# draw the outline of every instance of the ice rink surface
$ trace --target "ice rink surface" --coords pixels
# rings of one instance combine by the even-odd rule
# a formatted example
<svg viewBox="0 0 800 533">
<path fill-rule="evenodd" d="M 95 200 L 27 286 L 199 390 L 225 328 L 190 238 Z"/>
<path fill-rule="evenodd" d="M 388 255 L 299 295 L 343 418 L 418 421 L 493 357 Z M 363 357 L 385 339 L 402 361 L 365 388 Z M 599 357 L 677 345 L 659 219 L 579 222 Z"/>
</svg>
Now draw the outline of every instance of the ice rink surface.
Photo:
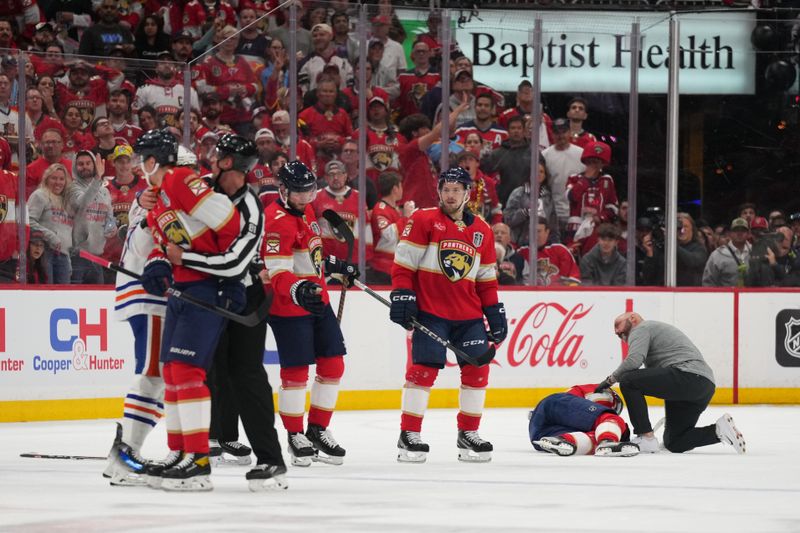
<svg viewBox="0 0 800 533">
<path fill-rule="evenodd" d="M 426 464 L 398 464 L 396 458 L 399 415 L 396 411 L 336 412 L 331 428 L 338 441 L 348 450 L 344 466 L 315 464 L 308 468 L 289 467 L 289 491 L 249 493 L 244 475 L 249 467 L 218 467 L 213 472 L 214 492 L 177 494 L 136 487 L 111 487 L 101 475 L 105 462 L 19 458 L 21 452 L 91 455 L 106 455 L 114 435 L 113 420 L 40 423 L 0 424 L 0 532 L 188 531 L 229 531 L 456 532 L 471 531 L 773 532 L 800 531 L 800 407 L 759 406 L 751 407 L 712 406 L 701 418 L 702 424 L 713 423 L 725 410 L 731 413 L 747 441 L 748 454 L 741 456 L 722 443 L 680 455 L 667 452 L 630 458 L 562 457 L 535 452 L 527 440 L 527 410 L 517 409 L 488 409 L 484 416 L 480 433 L 496 446 L 491 464 L 470 464 L 457 461 L 454 410 L 430 410 L 424 421 L 423 437 L 432 447 Z M 148 439 L 144 454 L 158 459 L 167 453 L 162 423 Z M 654 424 L 663 411 L 654 407 L 650 412 Z M 285 431 L 279 431 L 285 449 Z"/>
</svg>

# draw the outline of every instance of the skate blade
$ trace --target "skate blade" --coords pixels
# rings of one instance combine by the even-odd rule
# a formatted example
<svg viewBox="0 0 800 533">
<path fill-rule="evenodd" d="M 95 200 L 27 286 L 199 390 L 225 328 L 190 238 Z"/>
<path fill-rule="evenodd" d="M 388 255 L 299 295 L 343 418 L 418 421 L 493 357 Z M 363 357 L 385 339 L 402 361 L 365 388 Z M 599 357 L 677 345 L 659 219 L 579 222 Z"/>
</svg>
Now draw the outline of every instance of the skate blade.
<svg viewBox="0 0 800 533">
<path fill-rule="evenodd" d="M 248 487 L 251 492 L 271 492 L 283 490 L 288 490 L 288 484 L 285 475 L 278 475 L 271 478 L 265 479 L 254 479 L 248 480 Z"/>
<path fill-rule="evenodd" d="M 638 455 L 640 452 L 638 446 L 632 444 L 628 445 L 622 445 L 617 451 L 610 448 L 599 448 L 595 450 L 595 456 L 604 457 L 630 457 Z"/>
<path fill-rule="evenodd" d="M 344 457 L 331 456 L 318 452 L 311 458 L 313 462 L 318 462 L 326 464 L 335 465 L 342 465 L 343 463 Z"/>
<path fill-rule="evenodd" d="M 400 449 L 398 451 L 397 461 L 403 463 L 419 463 L 417 464 L 425 463 L 427 458 L 427 452 L 416 452 Z"/>
<path fill-rule="evenodd" d="M 458 460 L 464 462 L 477 462 L 482 463 L 491 461 L 491 456 L 492 452 L 475 452 L 471 450 L 467 449 L 459 449 Z"/>
<path fill-rule="evenodd" d="M 187 479 L 173 479 L 169 478 L 163 479 L 161 487 L 164 490 L 170 492 L 196 492 L 209 491 L 213 490 L 213 485 L 209 476 L 197 476 Z"/>
<path fill-rule="evenodd" d="M 163 479 L 161 476 L 151 476 L 147 475 L 146 483 L 148 487 L 159 491 L 162 487 Z"/>
<path fill-rule="evenodd" d="M 212 466 L 247 466 L 252 464 L 252 458 L 250 455 L 244 456 L 235 456 L 230 454 L 224 453 L 218 456 L 210 457 L 210 462 Z"/>
<path fill-rule="evenodd" d="M 551 442 L 543 440 L 538 441 L 532 441 L 532 443 L 540 447 L 543 451 L 554 454 L 560 456 L 569 456 L 574 455 L 575 449 L 567 443 L 563 443 L 555 444 Z"/>
<path fill-rule="evenodd" d="M 111 475 L 109 484 L 112 486 L 147 486 L 147 481 L 143 475 L 133 474 L 129 474 L 127 475 Z"/>
<path fill-rule="evenodd" d="M 312 460 L 311 456 L 300 457 L 292 455 L 291 458 L 291 463 L 293 466 L 304 467 L 310 467 Z"/>
</svg>

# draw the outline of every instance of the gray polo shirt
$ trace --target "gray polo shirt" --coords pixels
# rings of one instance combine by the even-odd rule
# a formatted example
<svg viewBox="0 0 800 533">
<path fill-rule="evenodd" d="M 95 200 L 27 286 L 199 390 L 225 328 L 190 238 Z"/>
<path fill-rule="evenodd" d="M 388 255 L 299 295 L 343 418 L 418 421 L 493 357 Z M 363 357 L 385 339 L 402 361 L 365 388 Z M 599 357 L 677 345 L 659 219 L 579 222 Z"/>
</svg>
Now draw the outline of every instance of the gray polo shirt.
<svg viewBox="0 0 800 533">
<path fill-rule="evenodd" d="M 629 349 L 628 356 L 612 374 L 618 381 L 627 373 L 637 369 L 643 364 L 647 368 L 666 368 L 673 367 L 683 371 L 696 374 L 704 377 L 714 383 L 713 371 L 704 360 L 699 350 L 685 334 L 672 325 L 652 320 L 647 320 L 634 327 L 630 333 L 628 341 Z"/>
</svg>

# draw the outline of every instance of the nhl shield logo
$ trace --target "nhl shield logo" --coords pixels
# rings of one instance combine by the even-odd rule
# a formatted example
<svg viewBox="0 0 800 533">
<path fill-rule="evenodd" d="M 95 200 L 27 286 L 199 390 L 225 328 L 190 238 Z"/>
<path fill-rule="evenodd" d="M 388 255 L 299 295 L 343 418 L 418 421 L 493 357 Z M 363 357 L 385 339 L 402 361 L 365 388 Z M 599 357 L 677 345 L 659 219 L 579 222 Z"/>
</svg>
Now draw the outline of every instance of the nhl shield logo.
<svg viewBox="0 0 800 533">
<path fill-rule="evenodd" d="M 179 220 L 173 211 L 167 211 L 158 217 L 158 225 L 162 230 L 168 241 L 178 245 L 191 245 L 191 239 L 188 233 Z"/>
<path fill-rule="evenodd" d="M 475 248 L 461 241 L 451 240 L 447 240 L 439 242 L 438 258 L 440 267 L 444 275 L 452 282 L 456 282 L 466 277 L 472 269 L 476 252 Z"/>
<path fill-rule="evenodd" d="M 796 319 L 792 316 L 785 324 L 785 328 L 784 347 L 787 353 L 793 357 L 800 358 L 800 319 Z"/>
<path fill-rule="evenodd" d="M 5 221 L 8 211 L 8 199 L 6 195 L 0 194 L 0 222 Z"/>
</svg>

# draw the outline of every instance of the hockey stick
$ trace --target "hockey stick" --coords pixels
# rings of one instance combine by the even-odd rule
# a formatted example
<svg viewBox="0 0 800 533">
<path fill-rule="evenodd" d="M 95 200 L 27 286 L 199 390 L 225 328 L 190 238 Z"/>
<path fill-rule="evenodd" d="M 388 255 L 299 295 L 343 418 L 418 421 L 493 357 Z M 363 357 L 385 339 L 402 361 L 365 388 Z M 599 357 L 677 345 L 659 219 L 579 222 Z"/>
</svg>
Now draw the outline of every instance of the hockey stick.
<svg viewBox="0 0 800 533">
<path fill-rule="evenodd" d="M 167 289 L 168 294 L 223 317 L 244 325 L 249 327 L 253 327 L 259 324 L 267 318 L 271 302 L 271 298 L 267 297 L 259 306 L 256 310 L 247 315 L 241 315 L 199 299 L 172 287 Z M 110 270 L 124 274 L 135 279 L 140 280 L 142 276 L 119 265 L 97 256 L 85 250 L 81 250 L 79 255 L 83 258 L 100 265 Z"/>
<path fill-rule="evenodd" d="M 448 341 L 442 338 L 412 317 L 411 323 L 414 328 L 428 336 L 439 344 L 448 348 L 461 358 L 474 366 L 482 366 L 477 359 L 465 353 Z M 369 287 L 356 279 L 354 285 L 385 305 L 391 309 L 391 303 Z M 478 357 L 482 360 L 493 360 L 496 349 L 494 345 L 490 345 L 488 350 Z"/>
<path fill-rule="evenodd" d="M 94 456 L 72 455 L 48 454 L 37 453 L 33 452 L 27 453 L 21 453 L 19 457 L 28 458 L 50 459 L 67 460 L 107 460 L 109 457 Z"/>
<path fill-rule="evenodd" d="M 346 242 L 348 251 L 346 260 L 349 264 L 352 259 L 354 244 L 354 236 L 346 222 L 342 219 L 340 215 L 331 209 L 327 209 L 321 214 Z M 347 279 L 342 279 L 342 285 L 339 302 L 337 316 L 337 320 L 340 324 L 343 314 L 346 294 L 349 285 Z"/>
</svg>

